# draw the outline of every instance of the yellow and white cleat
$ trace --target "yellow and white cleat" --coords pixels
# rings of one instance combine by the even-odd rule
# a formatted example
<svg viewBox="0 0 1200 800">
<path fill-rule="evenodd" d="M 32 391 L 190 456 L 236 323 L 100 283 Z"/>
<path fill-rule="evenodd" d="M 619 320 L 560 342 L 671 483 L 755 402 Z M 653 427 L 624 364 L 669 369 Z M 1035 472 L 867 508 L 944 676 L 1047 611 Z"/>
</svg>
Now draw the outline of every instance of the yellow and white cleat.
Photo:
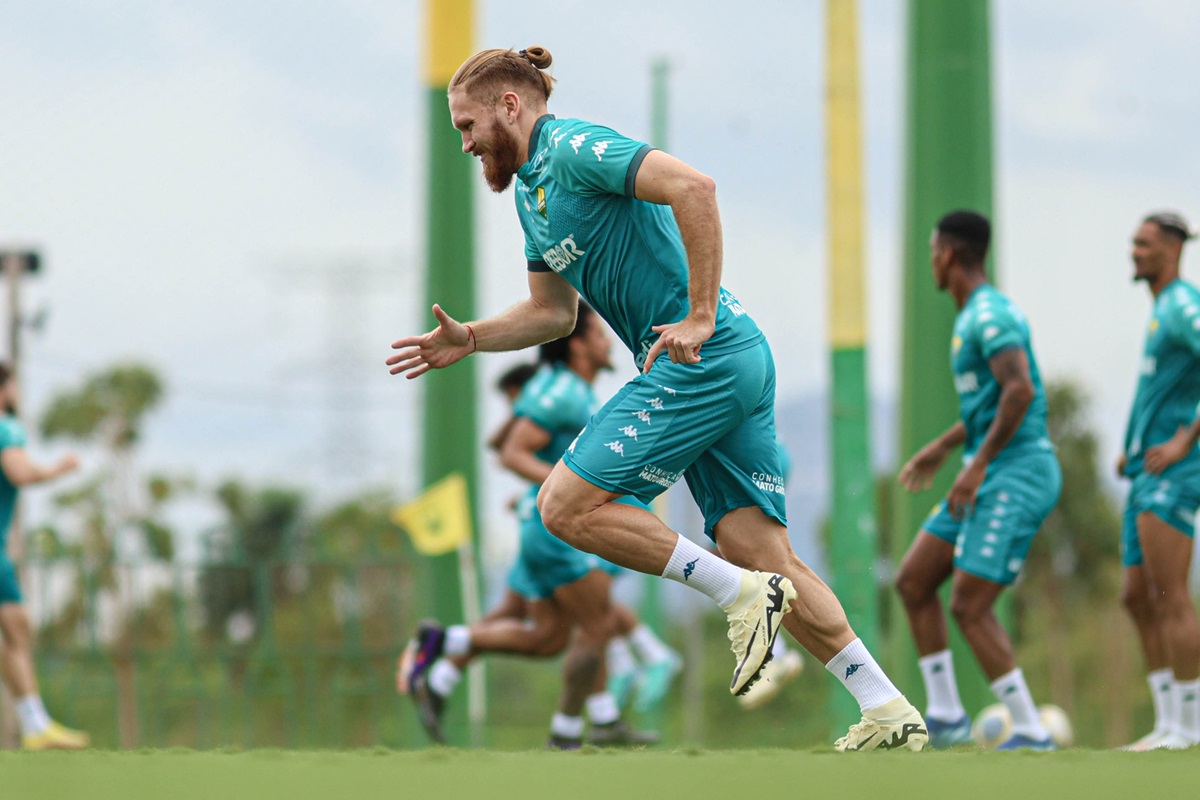
<svg viewBox="0 0 1200 800">
<path fill-rule="evenodd" d="M 788 648 L 781 656 L 774 658 L 764 666 L 760 679 L 738 698 L 739 705 L 748 710 L 763 706 L 776 697 L 785 684 L 802 674 L 804 667 L 804 657 L 796 650 Z"/>
<path fill-rule="evenodd" d="M 39 733 L 22 736 L 22 748 L 28 750 L 80 750 L 90 747 L 90 736 L 84 732 L 68 728 L 52 720 L 43 731 Z"/>
<path fill-rule="evenodd" d="M 771 649 L 783 618 L 790 610 L 790 602 L 796 598 L 796 591 L 788 578 L 778 574 L 746 571 L 743 575 L 739 596 L 727 610 L 729 625 L 728 636 L 737 664 L 729 689 L 734 696 L 744 694 L 761 675 L 763 667 L 771 658 Z"/>
<path fill-rule="evenodd" d="M 841 752 L 879 749 L 888 750 L 903 749 L 918 751 L 925 749 L 929 738 L 926 724 L 920 714 L 903 695 L 878 707 L 867 711 L 860 722 L 850 727 L 848 734 L 835 742 L 835 749 Z"/>
</svg>

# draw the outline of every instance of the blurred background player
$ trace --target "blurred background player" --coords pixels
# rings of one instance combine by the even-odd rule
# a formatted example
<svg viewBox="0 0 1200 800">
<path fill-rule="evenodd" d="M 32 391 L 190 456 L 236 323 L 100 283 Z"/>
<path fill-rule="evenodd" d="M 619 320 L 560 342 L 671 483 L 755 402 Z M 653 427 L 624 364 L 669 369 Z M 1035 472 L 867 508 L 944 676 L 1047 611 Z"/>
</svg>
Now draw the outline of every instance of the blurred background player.
<svg viewBox="0 0 1200 800">
<path fill-rule="evenodd" d="M 531 618 L 544 621 L 527 630 L 518 619 L 494 619 L 469 626 L 456 625 L 446 629 L 427 623 L 419 630 L 406 686 L 429 733 L 441 742 L 440 719 L 446 698 L 460 679 L 462 667 L 473 657 L 488 652 L 524 652 L 545 655 L 548 648 L 561 648 L 561 638 L 537 639 L 536 627 L 549 626 L 558 636 L 573 633 L 564 664 L 564 688 L 559 711 L 552 719 L 549 744 L 554 749 L 575 749 L 582 745 L 584 725 L 582 711 L 586 707 L 591 723 L 587 741 L 596 744 L 651 743 L 658 737 L 634 731 L 620 720 L 616 699 L 603 689 L 605 649 L 620 625 L 610 594 L 612 578 L 608 566 L 593 556 L 574 549 L 546 531 L 536 507 L 536 493 L 549 470 L 587 422 L 597 403 L 591 386 L 600 370 L 611 369 L 611 342 L 597 316 L 585 305 L 581 305 L 573 333 L 539 348 L 542 366 L 525 386 L 514 403 L 514 418 L 500 445 L 502 464 L 533 484 L 517 505 L 522 528 L 519 556 L 509 577 L 509 592 L 524 600 Z M 626 608 L 624 628 L 632 628 Z"/>
<path fill-rule="evenodd" d="M 477 351 L 514 351 L 562 336 L 573 327 L 578 292 L 611 325 L 642 371 L 596 413 L 545 481 L 537 499 L 547 529 L 573 545 L 625 567 L 682 583 L 706 595 L 726 612 L 735 665 L 729 691 L 738 696 L 759 678 L 781 625 L 824 664 L 857 700 L 864 717 L 834 744 L 837 750 L 923 749 L 928 735 L 920 715 L 889 679 L 851 627 L 835 594 L 791 550 L 782 495 L 759 484 L 782 480 L 774 438 L 775 366 L 764 334 L 734 295 L 722 286 L 722 233 L 714 181 L 684 162 L 605 127 L 578 119 L 556 120 L 546 108 L 555 80 L 546 72 L 553 59 L 544 47 L 481 50 L 461 65 L 447 87 L 451 121 L 462 136 L 462 152 L 481 158 L 485 183 L 498 194 L 516 182 L 515 207 L 525 235 L 529 296 L 498 316 L 462 324 L 435 304 L 436 329 L 394 341 L 389 371 L 415 379 L 431 369 L 448 367 Z M 629 495 L 648 503 L 683 476 L 726 562 L 671 529 L 651 513 L 616 501 Z M 754 481 L 753 473 L 767 474 L 773 481 Z"/>
<path fill-rule="evenodd" d="M 1134 280 L 1145 282 L 1153 301 L 1137 386 L 1117 473 L 1132 480 L 1123 519 L 1122 542 L 1123 579 L 1122 600 L 1139 634 L 1155 709 L 1155 725 L 1152 731 L 1128 747 L 1134 750 L 1200 745 L 1200 627 L 1188 588 L 1197 509 L 1200 505 L 1200 415 L 1200 290 L 1179 278 L 1183 244 L 1196 233 L 1177 213 L 1161 212 L 1145 217 L 1133 239 Z"/>
<path fill-rule="evenodd" d="M 971 741 L 971 723 L 959 697 L 948 639 L 947 623 L 937 591 L 948 578 L 952 580 L 950 610 L 998 698 L 1009 708 L 1013 721 L 1012 735 L 996 749 L 1054 749 L 1054 745 L 1040 718 L 1013 652 L 1011 641 L 995 614 L 994 605 L 1000 594 L 1016 580 L 1038 528 L 1057 502 L 1062 482 L 1060 467 L 1046 428 L 1046 401 L 1026 319 L 1017 307 L 987 282 L 985 262 L 991 234 L 989 220 L 972 210 L 946 213 L 931 236 L 931 264 L 937 287 L 951 295 L 958 309 L 951 345 L 951 366 L 960 402 L 961 420 L 911 458 L 901 471 L 898 480 L 911 492 L 925 490 L 952 449 L 964 445 L 963 465 L 947 496 L 924 523 L 901 563 L 896 582 L 915 641 L 928 699 L 925 715 L 932 747 L 946 747 Z"/>
<path fill-rule="evenodd" d="M 26 434 L 17 414 L 19 401 L 18 386 L 7 364 L 0 363 L 0 402 L 4 413 L 0 418 L 0 634 L 4 640 L 0 653 L 0 673 L 13 700 L 22 736 L 22 746 L 27 749 L 81 749 L 89 746 L 90 740 L 86 733 L 69 729 L 50 718 L 40 696 L 34 668 L 32 627 L 23 604 L 15 567 L 7 553 L 7 540 L 21 487 L 48 481 L 74 471 L 78 466 L 78 459 L 69 453 L 52 466 L 42 466 L 32 461 L 25 449 Z"/>
</svg>

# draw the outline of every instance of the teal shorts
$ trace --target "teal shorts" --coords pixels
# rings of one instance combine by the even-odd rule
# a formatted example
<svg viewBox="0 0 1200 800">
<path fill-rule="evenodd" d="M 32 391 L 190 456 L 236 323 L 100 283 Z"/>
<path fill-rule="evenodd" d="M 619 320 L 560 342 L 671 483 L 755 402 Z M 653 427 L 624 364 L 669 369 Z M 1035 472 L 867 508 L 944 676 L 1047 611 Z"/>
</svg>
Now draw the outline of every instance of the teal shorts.
<svg viewBox="0 0 1200 800">
<path fill-rule="evenodd" d="M 954 519 L 943 499 L 922 526 L 925 531 L 955 546 L 954 567 L 964 572 L 1001 585 L 1012 585 L 1022 568 L 1036 532 L 1057 503 L 1062 485 L 1061 469 L 1054 452 L 1042 451 L 1019 456 L 998 464 L 992 464 L 979 491 L 973 513 L 964 519 Z"/>
<path fill-rule="evenodd" d="M 785 488 L 775 429 L 775 368 L 769 347 L 764 340 L 742 351 L 705 357 L 696 365 L 674 364 L 667 358 L 658 358 L 649 373 L 637 376 L 595 414 L 562 459 L 568 468 L 595 486 L 648 503 L 683 477 L 705 517 L 706 533 L 712 538 L 715 526 L 731 510 L 754 506 L 786 526 Z"/>
<path fill-rule="evenodd" d="M 517 510 L 520 521 L 520 547 L 518 557 L 508 575 L 508 585 L 514 592 L 531 601 L 550 599 L 558 588 L 577 581 L 593 570 L 600 570 L 614 576 L 621 568 L 597 556 L 577 550 L 552 534 L 545 528 L 535 502 L 527 502 L 524 497 Z M 622 498 L 619 502 L 644 508 L 643 504 L 628 498 Z"/>
<path fill-rule="evenodd" d="M 1167 477 L 1142 472 L 1133 479 L 1123 516 L 1121 543 L 1123 567 L 1134 567 L 1143 565 L 1143 555 L 1138 534 L 1137 517 L 1144 512 L 1153 513 L 1166 523 L 1189 537 L 1194 537 L 1197 510 L 1200 506 L 1200 476 L 1189 474 Z"/>
</svg>

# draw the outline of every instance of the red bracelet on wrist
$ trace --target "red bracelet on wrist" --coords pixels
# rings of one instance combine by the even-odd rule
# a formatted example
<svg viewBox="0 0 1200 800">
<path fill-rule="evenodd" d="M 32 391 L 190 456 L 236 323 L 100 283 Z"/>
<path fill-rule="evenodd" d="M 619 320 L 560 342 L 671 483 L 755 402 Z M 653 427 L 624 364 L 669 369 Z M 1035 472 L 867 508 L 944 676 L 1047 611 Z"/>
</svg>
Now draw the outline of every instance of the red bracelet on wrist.
<svg viewBox="0 0 1200 800">
<path fill-rule="evenodd" d="M 478 344 L 473 329 L 471 325 L 468 324 L 464 326 L 467 328 L 469 336 L 469 341 L 473 342 L 474 346 L 471 352 L 476 352 L 478 349 Z"/>
</svg>

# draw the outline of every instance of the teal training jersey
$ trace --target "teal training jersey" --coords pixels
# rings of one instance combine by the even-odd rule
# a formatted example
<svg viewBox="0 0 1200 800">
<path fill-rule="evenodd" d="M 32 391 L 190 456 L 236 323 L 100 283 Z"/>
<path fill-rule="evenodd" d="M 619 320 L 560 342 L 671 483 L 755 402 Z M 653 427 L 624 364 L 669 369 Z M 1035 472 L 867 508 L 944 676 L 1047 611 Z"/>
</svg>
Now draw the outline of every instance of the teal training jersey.
<svg viewBox="0 0 1200 800">
<path fill-rule="evenodd" d="M 551 435 L 548 446 L 537 454 L 538 458 L 550 464 L 555 464 L 578 435 L 596 409 L 597 400 L 592 386 L 572 370 L 561 364 L 550 364 L 542 367 L 529 381 L 523 389 L 514 406 L 514 415 L 529 419 Z"/>
<path fill-rule="evenodd" d="M 529 144 L 530 159 L 518 170 L 515 199 L 526 242 L 526 255 L 530 271 L 554 271 L 568 281 L 607 322 L 633 354 L 639 370 L 657 336 L 651 326 L 678 322 L 688 314 L 688 269 L 685 249 L 671 207 L 640 201 L 633 196 L 636 173 L 652 147 L 590 122 L 544 115 L 535 125 Z M 700 354 L 716 355 L 746 349 L 763 339 L 761 331 L 735 297 L 722 286 L 713 336 L 704 344 Z"/>
<path fill-rule="evenodd" d="M 0 543 L 4 542 L 13 518 L 18 492 L 17 488 L 0 469 Z M 2 416 L 0 420 L 0 451 L 10 447 L 26 447 L 26 432 L 18 419 L 12 416 Z"/>
<path fill-rule="evenodd" d="M 998 410 L 1001 388 L 990 369 L 989 360 L 1006 349 L 1020 347 L 1025 350 L 1035 394 L 1017 431 L 992 463 L 998 462 L 1031 450 L 1052 450 L 1047 429 L 1047 404 L 1039 370 L 1032 350 L 1030 331 L 1024 315 L 1010 300 L 990 285 L 984 284 L 973 291 L 955 321 L 951 349 L 951 366 L 960 403 L 960 414 L 966 429 L 965 458 L 971 458 L 985 438 Z"/>
<path fill-rule="evenodd" d="M 1187 282 L 1176 280 L 1166 287 L 1155 301 L 1147 332 L 1139 379 L 1125 437 L 1126 473 L 1131 476 L 1141 473 L 1145 450 L 1170 439 L 1179 427 L 1191 424 L 1196 418 L 1200 401 L 1200 290 Z M 1200 470 L 1200 450 L 1194 449 L 1185 459 L 1170 469 Z"/>
</svg>

